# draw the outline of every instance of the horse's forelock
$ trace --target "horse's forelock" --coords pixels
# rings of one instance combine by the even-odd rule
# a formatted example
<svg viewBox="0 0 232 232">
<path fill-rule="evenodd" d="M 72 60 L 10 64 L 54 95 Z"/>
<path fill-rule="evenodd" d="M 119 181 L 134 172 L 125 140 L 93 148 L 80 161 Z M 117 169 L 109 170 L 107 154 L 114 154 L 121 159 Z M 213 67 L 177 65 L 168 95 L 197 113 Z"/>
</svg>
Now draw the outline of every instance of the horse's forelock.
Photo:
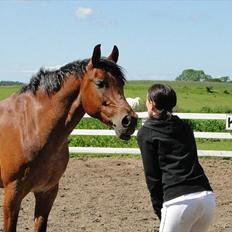
<svg viewBox="0 0 232 232">
<path fill-rule="evenodd" d="M 104 58 L 102 58 L 101 60 L 100 58 L 99 65 L 98 63 L 100 69 L 101 68 L 110 73 L 116 78 L 124 84 L 126 81 L 125 75 L 124 73 L 124 69 L 120 66 L 118 65 L 114 62 L 108 59 Z"/>
</svg>

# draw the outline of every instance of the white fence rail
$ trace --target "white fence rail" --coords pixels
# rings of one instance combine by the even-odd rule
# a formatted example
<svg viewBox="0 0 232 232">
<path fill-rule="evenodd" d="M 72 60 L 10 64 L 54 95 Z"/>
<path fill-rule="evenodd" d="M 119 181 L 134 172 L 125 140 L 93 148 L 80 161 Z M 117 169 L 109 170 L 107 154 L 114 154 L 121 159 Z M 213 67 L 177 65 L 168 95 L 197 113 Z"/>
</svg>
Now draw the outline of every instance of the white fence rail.
<svg viewBox="0 0 232 232">
<path fill-rule="evenodd" d="M 69 147 L 69 151 L 72 153 L 96 153 L 119 154 L 140 154 L 139 148 L 122 148 L 100 147 Z M 183 119 L 194 119 L 215 120 L 226 120 L 226 114 L 215 114 L 195 113 L 174 113 Z M 115 136 L 115 132 L 113 130 L 97 129 L 74 129 L 70 135 L 75 135 L 108 136 Z M 232 134 L 223 132 L 194 132 L 194 136 L 197 138 L 216 139 L 232 139 Z M 206 156 L 227 157 L 232 157 L 232 151 L 230 151 L 198 150 L 198 156 Z M 147 112 L 139 112 L 137 116 L 141 119 L 147 119 Z M 137 136 L 137 129 L 133 135 L 133 136 Z M 88 115 L 85 115 L 85 119 L 89 117 Z"/>
<path fill-rule="evenodd" d="M 217 113 L 173 113 L 173 114 L 178 116 L 183 119 L 198 119 L 215 120 L 225 120 L 227 114 Z M 147 112 L 137 112 L 138 117 L 142 119 L 146 119 L 148 117 Z M 92 118 L 87 114 L 86 115 L 85 113 L 84 118 Z"/>
<path fill-rule="evenodd" d="M 101 136 L 114 136 L 115 134 L 116 133 L 112 130 L 98 129 L 74 129 L 71 135 L 84 135 Z M 213 139 L 232 139 L 232 135 L 231 133 L 215 132 L 194 132 L 195 139 L 196 138 L 200 138 Z M 136 130 L 132 136 L 136 136 L 138 131 Z"/>
</svg>

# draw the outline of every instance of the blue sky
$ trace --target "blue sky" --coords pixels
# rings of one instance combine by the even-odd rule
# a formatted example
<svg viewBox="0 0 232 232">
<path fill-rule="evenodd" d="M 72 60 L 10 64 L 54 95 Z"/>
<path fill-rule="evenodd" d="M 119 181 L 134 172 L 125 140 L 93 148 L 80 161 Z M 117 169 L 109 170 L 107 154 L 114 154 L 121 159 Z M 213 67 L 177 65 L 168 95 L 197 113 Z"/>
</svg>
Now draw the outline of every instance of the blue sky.
<svg viewBox="0 0 232 232">
<path fill-rule="evenodd" d="M 0 5 L 0 80 L 15 80 L 28 82 L 32 75 L 42 66 L 51 67 L 68 63 L 74 60 L 89 58 L 95 45 L 101 42 L 102 46 L 102 55 L 106 56 L 111 52 L 113 45 L 117 45 L 120 51 L 119 64 L 125 68 L 127 79 L 132 80 L 144 79 L 159 80 L 174 80 L 184 69 L 191 68 L 204 70 L 208 74 L 214 77 L 227 75 L 232 77 L 232 1 L 160 1 L 116 1 L 112 0 L 106 1 L 37 1 L 29 0 L 7 1 L 1 0 Z"/>
</svg>

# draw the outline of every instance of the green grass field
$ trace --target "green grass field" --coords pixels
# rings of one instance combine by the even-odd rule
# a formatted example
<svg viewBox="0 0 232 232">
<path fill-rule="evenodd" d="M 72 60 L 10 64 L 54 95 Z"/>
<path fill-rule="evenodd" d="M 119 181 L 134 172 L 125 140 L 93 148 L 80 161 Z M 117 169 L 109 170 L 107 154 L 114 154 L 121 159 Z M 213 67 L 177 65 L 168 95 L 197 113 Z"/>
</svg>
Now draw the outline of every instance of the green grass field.
<svg viewBox="0 0 232 232">
<path fill-rule="evenodd" d="M 128 81 L 125 86 L 125 97 L 141 97 L 141 106 L 139 110 L 143 111 L 145 110 L 144 105 L 148 88 L 155 83 L 165 83 L 169 85 L 174 88 L 177 94 L 177 105 L 175 109 L 176 112 L 210 112 L 227 113 L 232 112 L 232 106 L 231 102 L 232 98 L 232 83 L 203 82 L 195 82 L 161 81 Z M 0 101 L 18 90 L 21 87 L 17 86 L 0 86 Z M 211 87 L 213 92 L 214 93 L 208 93 L 205 87 Z"/>
<path fill-rule="evenodd" d="M 159 83 L 165 83 L 170 85 L 176 90 L 178 101 L 175 110 L 177 112 L 202 112 L 227 113 L 232 112 L 232 83 L 214 83 L 210 82 L 206 83 L 194 82 L 160 81 Z M 93 146 L 108 147 L 106 146 L 115 147 L 137 147 L 136 139 L 134 137 L 129 141 L 122 141 L 115 137 L 109 136 L 70 136 L 69 140 L 70 146 Z M 152 84 L 157 83 L 157 81 L 128 81 L 125 86 L 125 97 L 141 97 L 141 106 L 138 107 L 137 111 L 145 111 L 145 102 L 147 90 Z M 190 122 L 194 131 L 214 131 L 221 132 L 225 131 L 225 122 L 221 121 L 191 120 Z M 198 149 L 209 150 L 232 150 L 232 144 L 231 140 L 213 140 L 197 139 L 197 143 Z M 106 129 L 107 127 L 95 119 L 83 119 L 77 126 L 77 128 L 94 129 Z M 0 101 L 17 91 L 21 87 L 17 86 L 13 86 L 11 87 L 0 87 Z M 210 87 L 213 93 L 207 92 L 206 87 Z M 140 121 L 138 128 L 141 124 Z"/>
<path fill-rule="evenodd" d="M 169 85 L 174 88 L 177 94 L 177 105 L 173 111 L 180 112 L 210 112 L 227 113 L 232 112 L 232 106 L 231 102 L 232 98 L 232 83 L 200 82 L 161 81 L 129 81 L 125 87 L 125 95 L 128 97 L 134 97 L 138 96 L 141 98 L 141 102 L 144 104 L 146 98 L 147 90 L 152 84 L 157 83 L 164 83 Z M 211 87 L 213 92 L 214 93 L 208 93 L 205 87 Z"/>
<path fill-rule="evenodd" d="M 0 86 L 0 100 L 2 100 L 8 97 L 12 94 L 16 92 L 17 92 L 20 87 L 18 86 Z"/>
</svg>

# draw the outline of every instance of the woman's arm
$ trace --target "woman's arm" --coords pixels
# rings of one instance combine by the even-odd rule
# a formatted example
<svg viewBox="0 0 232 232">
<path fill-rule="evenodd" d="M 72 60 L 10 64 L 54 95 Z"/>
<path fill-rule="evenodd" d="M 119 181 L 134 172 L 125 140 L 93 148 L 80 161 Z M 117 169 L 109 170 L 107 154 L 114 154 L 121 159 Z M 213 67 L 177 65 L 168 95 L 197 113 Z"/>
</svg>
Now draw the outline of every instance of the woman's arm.
<svg viewBox="0 0 232 232">
<path fill-rule="evenodd" d="M 151 134 L 151 131 L 147 128 L 143 127 L 139 132 L 137 138 L 138 144 L 142 155 L 142 159 L 143 163 L 145 176 L 148 189 L 150 193 L 153 208 L 156 215 L 161 219 L 161 212 L 163 201 L 163 197 L 162 178 L 161 171 L 159 165 L 157 149 L 157 145 L 158 141 L 153 141 Z"/>
</svg>

